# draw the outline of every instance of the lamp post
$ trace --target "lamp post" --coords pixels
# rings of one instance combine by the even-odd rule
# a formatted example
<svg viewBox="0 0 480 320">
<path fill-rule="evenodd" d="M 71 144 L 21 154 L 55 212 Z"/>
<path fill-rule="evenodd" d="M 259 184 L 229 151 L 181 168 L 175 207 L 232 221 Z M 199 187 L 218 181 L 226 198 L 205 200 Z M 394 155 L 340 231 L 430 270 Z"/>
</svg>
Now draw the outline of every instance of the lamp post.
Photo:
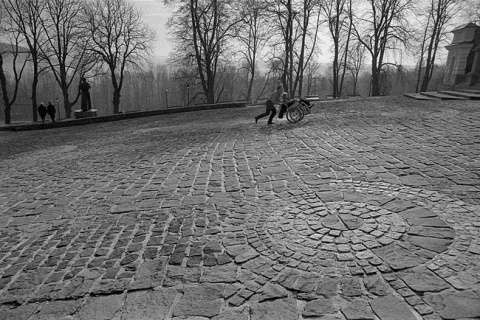
<svg viewBox="0 0 480 320">
<path fill-rule="evenodd" d="M 58 119 L 59 121 L 61 117 L 60 116 L 59 100 L 57 96 L 56 101 L 58 112 Z"/>
<path fill-rule="evenodd" d="M 374 79 L 373 74 L 371 77 L 369 89 L 369 97 L 373 96 L 372 95 L 372 91 L 373 77 Z"/>
</svg>

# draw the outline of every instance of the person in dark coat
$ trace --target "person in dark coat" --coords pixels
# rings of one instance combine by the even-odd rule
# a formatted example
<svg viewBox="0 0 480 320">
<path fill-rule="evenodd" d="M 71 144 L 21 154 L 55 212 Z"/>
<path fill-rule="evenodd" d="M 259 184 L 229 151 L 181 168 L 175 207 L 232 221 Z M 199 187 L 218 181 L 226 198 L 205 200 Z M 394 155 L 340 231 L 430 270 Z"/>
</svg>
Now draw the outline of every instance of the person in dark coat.
<svg viewBox="0 0 480 320">
<path fill-rule="evenodd" d="M 38 114 L 39 114 L 41 118 L 43 123 L 45 123 L 45 118 L 47 113 L 47 109 L 44 105 L 43 102 L 41 103 L 40 104 L 37 109 L 38 110 Z"/>
<path fill-rule="evenodd" d="M 54 106 L 50 101 L 49 104 L 48 103 L 46 110 L 47 108 L 47 112 L 51 118 L 52 122 L 55 122 L 55 118 L 56 110 Z"/>
<path fill-rule="evenodd" d="M 268 100 L 266 102 L 266 111 L 262 114 L 259 115 L 255 117 L 255 123 L 257 123 L 260 118 L 267 116 L 270 114 L 270 116 L 267 123 L 269 124 L 273 124 L 272 120 L 276 114 L 275 104 L 281 104 L 282 102 L 281 100 L 283 92 L 283 85 L 279 85 L 276 91 L 272 93 Z"/>
</svg>

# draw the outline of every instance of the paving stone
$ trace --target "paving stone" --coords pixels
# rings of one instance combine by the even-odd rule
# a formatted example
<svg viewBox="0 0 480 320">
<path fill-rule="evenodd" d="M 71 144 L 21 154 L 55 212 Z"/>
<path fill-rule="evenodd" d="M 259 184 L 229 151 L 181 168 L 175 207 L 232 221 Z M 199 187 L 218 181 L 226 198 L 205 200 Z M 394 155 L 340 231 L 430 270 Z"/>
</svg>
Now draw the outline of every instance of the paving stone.
<svg viewBox="0 0 480 320">
<path fill-rule="evenodd" d="M 259 254 L 257 251 L 253 250 L 249 250 L 249 251 L 243 253 L 236 256 L 235 257 L 235 262 L 238 263 L 242 263 L 252 259 L 259 256 Z"/>
<path fill-rule="evenodd" d="M 248 320 L 249 318 L 249 316 L 244 314 L 228 313 L 222 313 L 212 318 L 212 320 Z"/>
<path fill-rule="evenodd" d="M 162 258 L 157 260 L 145 261 L 140 265 L 135 275 L 133 281 L 129 285 L 129 290 L 146 289 L 155 287 L 161 285 L 165 271 L 166 258 Z"/>
<path fill-rule="evenodd" d="M 371 276 L 364 278 L 363 281 L 365 287 L 369 292 L 378 296 L 383 296 L 387 294 L 387 287 L 385 283 L 381 277 L 379 276 Z"/>
<path fill-rule="evenodd" d="M 103 279 L 95 283 L 93 287 L 91 288 L 90 292 L 95 295 L 104 294 L 116 294 L 121 293 L 127 289 L 131 280 L 130 278 L 122 278 L 124 279 L 119 279 L 115 280 L 111 279 Z"/>
<path fill-rule="evenodd" d="M 421 226 L 439 228 L 449 228 L 448 224 L 443 220 L 439 218 L 410 218 L 412 219 L 407 219 L 407 221 L 410 225 L 417 226 Z"/>
<path fill-rule="evenodd" d="M 389 201 L 383 205 L 384 208 L 397 213 L 403 212 L 409 209 L 411 209 L 417 207 L 417 205 L 407 200 L 397 198 L 390 201 Z"/>
<path fill-rule="evenodd" d="M 183 290 L 184 294 L 176 305 L 172 315 L 180 317 L 197 316 L 212 317 L 219 314 L 223 302 L 222 298 L 224 289 L 224 285 L 201 285 L 197 286 L 185 286 Z"/>
<path fill-rule="evenodd" d="M 237 292 L 234 296 L 229 299 L 228 300 L 228 304 L 235 307 L 241 306 L 245 301 L 245 298 L 241 297 Z"/>
<path fill-rule="evenodd" d="M 347 305 L 341 309 L 342 312 L 348 320 L 354 319 L 357 320 L 367 320 L 374 319 L 373 313 L 368 302 L 362 299 L 356 299 L 347 303 Z"/>
<path fill-rule="evenodd" d="M 384 261 L 388 266 L 394 270 L 400 270 L 409 268 L 417 266 L 427 261 L 426 259 L 406 249 L 395 244 L 390 245 L 379 248 L 372 249 L 372 252 Z"/>
<path fill-rule="evenodd" d="M 36 304 L 28 304 L 26 305 L 22 305 L 16 308 L 11 309 L 11 308 L 4 306 L 0 306 L 0 316 L 1 314 L 3 320 L 22 320 L 27 319 L 38 309 L 38 305 Z"/>
<path fill-rule="evenodd" d="M 332 299 L 324 298 L 320 298 L 307 302 L 301 314 L 305 317 L 311 317 L 332 314 L 338 311 L 340 307 L 336 305 Z"/>
<path fill-rule="evenodd" d="M 360 279 L 354 278 L 342 278 L 340 284 L 341 282 L 341 287 L 342 293 L 346 296 L 350 297 L 361 296 L 362 294 L 362 290 L 361 286 Z"/>
<path fill-rule="evenodd" d="M 68 319 L 65 317 L 74 315 L 80 307 L 82 302 L 81 300 L 73 300 L 69 301 L 52 301 L 41 305 L 39 309 L 40 311 L 35 314 L 34 317 L 36 320 L 59 319 L 63 318 Z"/>
<path fill-rule="evenodd" d="M 242 289 L 242 285 L 241 285 L 237 283 L 233 283 L 231 284 L 226 284 L 225 287 L 223 295 L 224 300 L 225 299 L 227 299 L 231 297 L 240 290 Z"/>
<path fill-rule="evenodd" d="M 471 318 L 473 319 L 480 318 L 480 296 L 469 290 L 463 291 L 444 291 L 440 293 L 427 293 L 424 298 L 425 302 L 431 306 L 443 319 L 452 319 Z"/>
<path fill-rule="evenodd" d="M 279 274 L 277 279 L 276 282 L 289 289 L 293 289 L 295 283 L 300 276 L 302 272 L 295 270 L 297 269 L 290 268 L 286 268 Z"/>
<path fill-rule="evenodd" d="M 385 320 L 415 320 L 416 318 L 410 309 L 408 305 L 397 297 L 391 294 L 371 300 L 370 304 L 374 312 L 380 319 Z"/>
<path fill-rule="evenodd" d="M 178 266 L 167 266 L 166 278 L 163 283 L 164 285 L 168 282 L 169 285 L 172 286 L 176 284 L 181 283 L 199 282 L 201 275 L 201 268 L 186 268 Z"/>
<path fill-rule="evenodd" d="M 284 298 L 282 299 L 278 299 L 265 301 L 258 303 L 252 303 L 251 308 L 251 320 L 289 320 L 298 318 L 297 311 L 297 304 L 295 299 L 291 298 Z"/>
<path fill-rule="evenodd" d="M 228 283 L 235 282 L 237 277 L 237 273 L 238 267 L 233 264 L 226 265 L 207 268 L 203 268 L 203 272 L 200 280 L 201 282 L 216 283 Z"/>
<path fill-rule="evenodd" d="M 170 310 L 176 297 L 177 291 L 173 289 L 162 289 L 156 290 L 131 292 L 127 294 L 121 318 L 126 320 L 135 319 L 147 319 L 158 318 L 162 319 L 166 317 Z"/>
<path fill-rule="evenodd" d="M 210 241 L 206 243 L 204 248 L 203 249 L 204 254 L 215 253 L 222 252 L 223 248 L 219 241 Z"/>
<path fill-rule="evenodd" d="M 339 281 L 336 279 L 321 279 L 317 281 L 316 293 L 325 297 L 330 297 L 336 295 L 337 291 L 339 287 Z"/>
<path fill-rule="evenodd" d="M 95 319 L 102 320 L 113 319 L 116 314 L 122 307 L 124 299 L 124 295 L 111 295 L 107 296 L 102 296 L 92 297 L 87 298 L 86 302 L 74 316 L 73 319 L 76 320 L 88 320 Z"/>
<path fill-rule="evenodd" d="M 230 263 L 232 261 L 230 257 L 226 254 L 220 254 L 216 256 L 216 263 L 220 265 L 222 265 Z"/>
<path fill-rule="evenodd" d="M 450 228 L 439 228 L 433 227 L 417 226 L 413 226 L 408 230 L 408 234 L 414 235 L 431 238 L 450 239 L 454 239 L 455 235 L 455 232 Z"/>
<path fill-rule="evenodd" d="M 250 247 L 243 245 L 232 245 L 228 246 L 224 243 L 226 251 L 229 255 L 235 257 L 240 255 L 246 252 L 250 251 Z"/>
<path fill-rule="evenodd" d="M 260 302 L 267 300 L 271 300 L 281 298 L 286 298 L 288 295 L 287 291 L 281 286 L 273 283 L 267 283 L 260 291 L 259 303 Z"/>
<path fill-rule="evenodd" d="M 398 275 L 412 290 L 419 292 L 434 292 L 441 291 L 445 289 L 449 288 L 448 283 L 434 273 L 430 271 L 426 268 L 422 266 L 409 270 L 409 272 L 405 272 Z"/>
</svg>

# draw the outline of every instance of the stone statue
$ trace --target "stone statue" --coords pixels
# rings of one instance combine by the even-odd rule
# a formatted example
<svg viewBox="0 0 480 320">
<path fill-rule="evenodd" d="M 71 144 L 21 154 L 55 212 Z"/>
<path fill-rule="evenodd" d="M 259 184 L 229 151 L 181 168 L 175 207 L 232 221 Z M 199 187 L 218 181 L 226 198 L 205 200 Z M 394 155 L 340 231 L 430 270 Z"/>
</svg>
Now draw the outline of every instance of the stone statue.
<svg viewBox="0 0 480 320">
<path fill-rule="evenodd" d="M 91 102 L 90 94 L 89 89 L 90 91 L 91 86 L 86 80 L 86 78 L 82 78 L 82 82 L 79 86 L 79 90 L 81 91 L 81 107 L 82 111 L 87 111 L 91 109 L 92 109 Z"/>
</svg>

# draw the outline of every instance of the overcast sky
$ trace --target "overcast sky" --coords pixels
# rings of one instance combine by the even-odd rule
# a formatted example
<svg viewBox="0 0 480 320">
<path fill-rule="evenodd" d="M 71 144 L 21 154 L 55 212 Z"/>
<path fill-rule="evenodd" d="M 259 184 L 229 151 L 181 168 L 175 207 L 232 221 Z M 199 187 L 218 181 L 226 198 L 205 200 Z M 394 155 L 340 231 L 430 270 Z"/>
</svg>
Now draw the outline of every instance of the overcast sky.
<svg viewBox="0 0 480 320">
<path fill-rule="evenodd" d="M 158 58 L 162 60 L 167 57 L 172 48 L 170 41 L 168 40 L 168 36 L 166 26 L 167 21 L 170 14 L 168 8 L 163 4 L 163 0 L 127 0 L 135 4 L 142 13 L 145 18 L 145 22 L 156 32 L 157 38 L 154 45 L 154 55 Z"/>
</svg>

